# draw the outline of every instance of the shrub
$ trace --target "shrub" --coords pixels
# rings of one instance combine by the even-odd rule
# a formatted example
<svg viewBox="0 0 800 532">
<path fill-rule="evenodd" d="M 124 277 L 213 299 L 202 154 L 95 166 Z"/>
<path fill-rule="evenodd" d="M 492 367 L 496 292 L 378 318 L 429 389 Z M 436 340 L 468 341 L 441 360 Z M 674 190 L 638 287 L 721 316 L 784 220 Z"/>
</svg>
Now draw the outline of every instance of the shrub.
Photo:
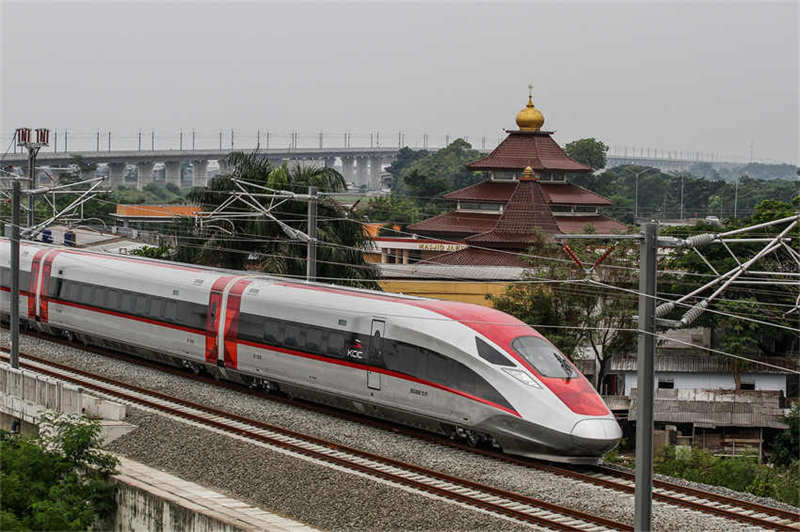
<svg viewBox="0 0 800 532">
<path fill-rule="evenodd" d="M 84 417 L 44 415 L 41 420 L 38 439 L 5 434 L 0 439 L 0 509 L 0 530 L 87 530 L 99 518 L 108 515 L 114 508 L 114 489 L 108 478 L 114 473 L 117 461 L 114 457 L 99 450 L 101 439 L 99 423 Z"/>
</svg>

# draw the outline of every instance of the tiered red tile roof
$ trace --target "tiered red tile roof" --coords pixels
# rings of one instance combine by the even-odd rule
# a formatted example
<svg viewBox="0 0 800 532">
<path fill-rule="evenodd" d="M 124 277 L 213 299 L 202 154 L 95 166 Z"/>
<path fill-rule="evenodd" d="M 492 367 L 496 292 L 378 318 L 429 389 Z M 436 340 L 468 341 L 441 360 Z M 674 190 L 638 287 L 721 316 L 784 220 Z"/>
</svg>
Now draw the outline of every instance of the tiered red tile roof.
<svg viewBox="0 0 800 532">
<path fill-rule="evenodd" d="M 468 244 L 498 248 L 526 249 L 536 240 L 535 233 L 540 232 L 546 235 L 551 235 L 561 232 L 544 199 L 542 190 L 538 182 L 531 179 L 519 180 L 516 189 L 506 205 L 503 213 L 492 230 L 466 238 Z"/>
<path fill-rule="evenodd" d="M 559 174 L 593 171 L 590 167 L 572 160 L 551 137 L 551 133 L 539 131 L 544 120 L 540 112 L 534 108 L 529 97 L 528 106 L 516 117 L 520 131 L 508 131 L 508 137 L 489 155 L 468 165 L 470 170 L 499 171 L 506 175 L 511 170 L 519 180 L 489 180 L 446 194 L 445 198 L 453 201 L 503 204 L 502 212 L 470 213 L 456 210 L 410 225 L 408 230 L 424 235 L 463 238 L 469 247 L 462 250 L 437 256 L 429 261 L 441 264 L 526 267 L 525 261 L 512 251 L 525 252 L 543 235 L 550 238 L 553 234 L 582 232 L 588 224 L 598 232 L 607 233 L 625 230 L 625 225 L 599 214 L 582 214 L 578 211 L 552 213 L 550 205 L 599 207 L 612 205 L 613 201 L 581 187 L 564 182 L 540 182 L 536 176 L 544 172 Z"/>
<path fill-rule="evenodd" d="M 614 204 L 611 200 L 577 185 L 566 183 L 540 183 L 547 204 L 576 204 L 585 205 L 608 206 Z M 495 181 L 487 180 L 447 194 L 443 197 L 448 200 L 477 201 L 506 203 L 516 188 L 517 181 Z"/>
<path fill-rule="evenodd" d="M 591 172 L 592 168 L 571 159 L 566 154 L 550 136 L 551 132 L 531 131 L 508 131 L 509 136 L 486 157 L 467 165 L 470 170 L 488 170 L 495 169 L 522 170 L 529 166 L 535 171 L 550 170 L 556 170 L 572 172 Z"/>
</svg>

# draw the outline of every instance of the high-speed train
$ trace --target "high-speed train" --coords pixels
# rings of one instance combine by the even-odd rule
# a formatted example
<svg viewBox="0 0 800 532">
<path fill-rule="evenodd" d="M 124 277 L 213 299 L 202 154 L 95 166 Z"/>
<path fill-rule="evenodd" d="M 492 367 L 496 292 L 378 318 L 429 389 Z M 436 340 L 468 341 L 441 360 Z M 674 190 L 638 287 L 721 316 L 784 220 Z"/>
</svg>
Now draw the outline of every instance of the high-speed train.
<svg viewBox="0 0 800 532">
<path fill-rule="evenodd" d="M 537 331 L 507 314 L 482 306 L 341 287 L 128 256 L 105 254 L 23 241 L 20 253 L 20 314 L 30 327 L 145 357 L 165 360 L 224 378 L 467 439 L 497 445 L 508 453 L 572 463 L 593 463 L 621 439 L 621 429 L 599 395 L 565 356 Z M 10 269 L 0 266 L 0 313 L 9 314 Z M 10 241 L 0 238 L 0 265 L 9 265 Z"/>
</svg>

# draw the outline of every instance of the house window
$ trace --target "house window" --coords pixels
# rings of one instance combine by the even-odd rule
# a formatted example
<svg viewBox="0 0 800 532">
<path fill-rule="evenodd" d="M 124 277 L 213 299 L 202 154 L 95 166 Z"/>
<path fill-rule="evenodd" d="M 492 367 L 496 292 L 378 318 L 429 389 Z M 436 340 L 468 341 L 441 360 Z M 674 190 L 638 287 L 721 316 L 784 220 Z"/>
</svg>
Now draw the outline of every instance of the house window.
<svg viewBox="0 0 800 532">
<path fill-rule="evenodd" d="M 743 390 L 755 390 L 755 382 L 753 377 L 742 377 L 741 381 L 741 385 L 740 389 Z"/>
<path fill-rule="evenodd" d="M 658 388 L 661 389 L 674 389 L 674 379 L 672 378 L 659 378 L 658 381 Z"/>
</svg>

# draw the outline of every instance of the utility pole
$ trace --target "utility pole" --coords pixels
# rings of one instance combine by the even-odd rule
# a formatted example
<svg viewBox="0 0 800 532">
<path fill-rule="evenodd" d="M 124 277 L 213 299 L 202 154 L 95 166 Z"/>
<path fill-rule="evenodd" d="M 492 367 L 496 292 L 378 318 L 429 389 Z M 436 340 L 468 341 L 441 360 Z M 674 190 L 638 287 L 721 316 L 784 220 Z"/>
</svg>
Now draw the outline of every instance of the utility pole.
<svg viewBox="0 0 800 532">
<path fill-rule="evenodd" d="M 183 135 L 182 128 L 179 132 L 179 150 L 182 151 L 183 149 Z"/>
<path fill-rule="evenodd" d="M 64 132 L 64 147 L 63 151 L 66 152 L 68 151 L 68 130 L 65 129 Z"/>
<path fill-rule="evenodd" d="M 141 151 L 141 144 L 142 138 L 141 131 L 139 131 L 138 134 L 138 151 Z"/>
<path fill-rule="evenodd" d="M 15 177 L 12 184 L 12 220 L 10 249 L 11 253 L 9 266 L 11 275 L 10 312 L 10 340 L 11 344 L 10 357 L 11 367 L 19 368 L 19 267 L 20 245 L 20 209 L 21 195 L 19 179 Z M 30 128 L 17 128 L 15 135 L 16 144 L 28 150 L 29 178 L 31 182 L 31 189 L 35 189 L 35 166 L 36 156 L 41 148 L 49 144 L 49 130 L 41 128 L 36 129 L 36 142 L 32 142 Z M 28 201 L 29 208 L 28 221 L 28 228 L 33 227 L 34 223 L 34 196 L 31 192 Z"/>
<path fill-rule="evenodd" d="M 738 189 L 739 179 L 737 176 L 735 183 L 735 187 L 734 206 L 734 218 L 737 218 L 738 194 Z"/>
<path fill-rule="evenodd" d="M 14 178 L 12 184 L 12 212 L 10 252 L 10 266 L 11 282 L 10 305 L 10 364 L 12 368 L 19 369 L 19 290 L 20 236 L 19 225 L 20 227 L 20 186 L 18 178 Z"/>
<path fill-rule="evenodd" d="M 154 131 L 151 131 L 151 151 L 155 151 L 155 136 Z"/>
<path fill-rule="evenodd" d="M 657 224 L 651 222 L 644 225 L 643 237 L 640 243 L 640 270 L 638 324 L 637 398 L 636 437 L 635 502 L 635 529 L 639 531 L 651 531 L 653 464 L 653 422 L 654 400 L 654 366 L 656 334 L 655 325 L 655 307 L 657 267 L 656 262 L 658 244 L 657 239 Z"/>
<path fill-rule="evenodd" d="M 317 275 L 316 239 L 317 237 L 317 203 L 318 191 L 317 187 L 310 186 L 308 190 L 309 195 L 308 206 L 308 229 L 307 252 L 307 269 L 306 280 L 310 282 L 315 280 Z"/>
<path fill-rule="evenodd" d="M 111 149 L 111 131 L 109 131 L 108 134 L 108 150 L 110 153 Z"/>
<path fill-rule="evenodd" d="M 636 432 L 635 510 L 635 531 L 640 532 L 651 531 L 652 499 L 653 457 L 654 365 L 656 338 L 656 308 L 655 304 L 657 265 L 657 250 L 660 242 L 657 236 L 657 224 L 653 222 L 645 223 L 640 234 L 623 235 L 599 234 L 554 234 L 555 241 L 562 241 L 571 239 L 636 240 L 640 241 L 640 263 L 639 286 L 637 381 Z M 580 264 L 588 280 L 597 264 L 588 269 Z M 665 241 L 663 245 L 675 245 Z"/>
</svg>

